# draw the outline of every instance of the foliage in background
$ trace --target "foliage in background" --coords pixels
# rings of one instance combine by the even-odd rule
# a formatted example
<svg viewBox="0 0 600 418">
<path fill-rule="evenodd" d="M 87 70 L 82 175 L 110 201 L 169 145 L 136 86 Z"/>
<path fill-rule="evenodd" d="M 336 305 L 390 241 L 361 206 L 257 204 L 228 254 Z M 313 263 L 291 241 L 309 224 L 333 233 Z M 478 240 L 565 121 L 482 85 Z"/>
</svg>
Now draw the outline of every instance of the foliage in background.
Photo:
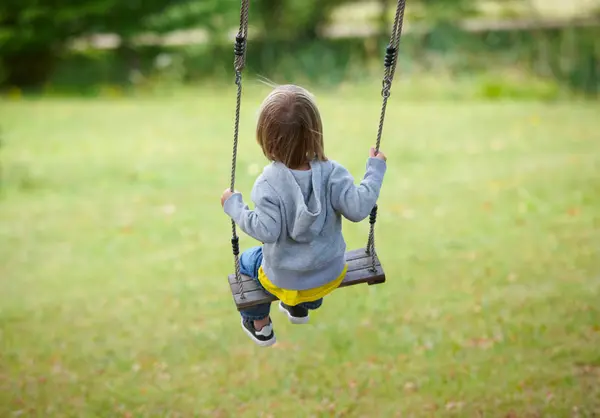
<svg viewBox="0 0 600 418">
<path fill-rule="evenodd" d="M 146 2 L 118 2 L 114 0 L 86 0 L 75 5 L 65 1 L 57 6 L 48 0 L 5 0 L 0 7 L 0 84 L 23 87 L 49 84 L 56 88 L 95 89 L 98 84 L 114 84 L 124 87 L 147 86 L 156 82 L 185 83 L 231 76 L 231 36 L 238 23 L 239 0 L 153 0 Z M 464 19 L 480 15 L 493 6 L 500 15 L 517 15 L 528 10 L 534 14 L 539 12 L 534 0 L 409 0 L 407 8 L 407 30 L 402 46 L 402 72 L 450 73 L 459 77 L 469 73 L 531 72 L 548 80 L 592 96 L 598 95 L 600 80 L 600 28 L 568 26 L 545 28 L 516 28 L 512 30 L 486 29 L 471 32 L 463 27 Z M 302 79 L 329 86 L 380 73 L 381 59 L 396 1 L 388 0 L 366 3 L 353 0 L 253 0 L 251 4 L 251 35 L 248 52 L 248 71 L 265 77 L 290 81 Z M 67 49 L 73 40 L 108 33 L 117 36 L 116 48 L 105 51 L 85 46 L 75 51 Z M 359 20 L 379 27 L 374 33 L 361 33 L 356 20 L 333 13 L 342 10 L 358 10 Z M 344 39 L 330 38 L 332 25 L 340 25 L 357 32 Z M 182 32 L 186 29 L 194 29 L 176 45 L 167 42 L 163 35 Z M 364 5 L 372 5 L 370 17 L 364 17 Z"/>
<path fill-rule="evenodd" d="M 102 33 L 115 34 L 122 39 L 125 46 L 135 35 L 148 31 L 159 33 L 201 25 L 208 28 L 214 27 L 214 16 L 226 16 L 227 11 L 232 10 L 233 2 L 228 0 L 224 1 L 154 0 L 135 1 L 103 0 L 81 0 L 77 2 L 66 0 L 3 0 L 0 4 L 0 58 L 6 84 L 29 85 L 45 81 L 52 72 L 56 58 L 62 54 L 70 41 L 78 37 Z"/>
<path fill-rule="evenodd" d="M 329 0 L 325 1 L 319 0 L 259 0 L 252 4 L 252 11 L 253 21 L 256 22 L 264 37 L 279 40 L 311 41 L 321 37 L 320 30 L 327 23 L 332 11 L 341 4 L 353 2 L 353 0 Z"/>
<path fill-rule="evenodd" d="M 582 92 L 590 96 L 597 95 L 600 81 L 594 62 L 597 58 L 593 45 L 600 32 L 600 28 L 550 29 L 540 32 L 549 43 L 545 51 L 539 48 L 539 33 L 534 34 L 529 30 L 470 33 L 453 28 L 440 28 L 424 34 L 407 34 L 403 39 L 398 70 L 398 79 L 419 79 L 434 74 L 438 77 L 473 80 L 477 84 L 481 83 L 480 96 L 489 98 L 522 97 L 549 99 L 558 97 L 562 91 Z M 111 51 L 83 51 L 62 61 L 50 83 L 54 89 L 72 88 L 94 94 L 100 85 L 111 85 L 148 91 L 165 84 L 171 86 L 221 80 L 231 82 L 233 59 L 231 44 L 227 43 L 169 47 L 146 47 L 138 49 L 138 66 L 134 73 L 120 56 Z M 250 78 L 265 77 L 277 82 L 306 82 L 324 87 L 334 87 L 347 82 L 360 83 L 380 77 L 382 73 L 382 55 L 385 45 L 384 41 L 367 38 L 345 38 L 341 39 L 323 39 L 312 42 L 258 39 L 250 41 L 247 59 L 247 71 Z M 461 96 L 472 97 L 470 92 Z"/>
</svg>

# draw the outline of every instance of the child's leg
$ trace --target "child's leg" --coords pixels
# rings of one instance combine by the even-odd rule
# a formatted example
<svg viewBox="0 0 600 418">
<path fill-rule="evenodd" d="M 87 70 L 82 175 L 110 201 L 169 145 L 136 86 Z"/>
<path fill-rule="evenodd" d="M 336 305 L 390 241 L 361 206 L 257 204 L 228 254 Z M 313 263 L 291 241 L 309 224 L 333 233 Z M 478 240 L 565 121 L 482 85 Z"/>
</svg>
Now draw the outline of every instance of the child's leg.
<svg viewBox="0 0 600 418">
<path fill-rule="evenodd" d="M 246 309 L 239 312 L 244 320 L 252 320 L 256 329 L 259 330 L 270 323 L 270 318 L 269 316 L 270 312 L 270 304 L 260 304 Z"/>
<path fill-rule="evenodd" d="M 240 257 L 240 269 L 241 273 L 254 279 L 260 285 L 258 278 L 258 272 L 263 260 L 263 256 L 262 247 L 258 246 L 249 249 L 243 252 Z M 243 318 L 255 321 L 255 325 L 259 330 L 263 326 L 269 323 L 270 303 L 253 306 L 240 312 Z"/>
<path fill-rule="evenodd" d="M 293 324 L 304 324 L 308 323 L 309 319 L 309 310 L 316 310 L 321 306 L 323 302 L 323 297 L 315 301 L 301 303 L 295 306 L 291 306 L 287 305 L 280 301 L 279 306 L 279 310 L 287 315 L 289 320 Z"/>
<path fill-rule="evenodd" d="M 272 328 L 270 317 L 270 303 L 254 306 L 240 311 L 242 318 L 242 326 L 247 334 L 258 344 L 263 346 L 272 345 L 275 341 L 275 337 Z M 258 282 L 258 271 L 262 263 L 262 247 L 254 247 L 242 253 L 240 257 L 240 272 L 243 274 L 252 278 Z"/>
<path fill-rule="evenodd" d="M 300 303 L 298 306 L 302 307 L 308 310 L 315 310 L 319 309 L 322 305 L 323 301 L 323 298 L 321 298 L 315 301 Z"/>
</svg>

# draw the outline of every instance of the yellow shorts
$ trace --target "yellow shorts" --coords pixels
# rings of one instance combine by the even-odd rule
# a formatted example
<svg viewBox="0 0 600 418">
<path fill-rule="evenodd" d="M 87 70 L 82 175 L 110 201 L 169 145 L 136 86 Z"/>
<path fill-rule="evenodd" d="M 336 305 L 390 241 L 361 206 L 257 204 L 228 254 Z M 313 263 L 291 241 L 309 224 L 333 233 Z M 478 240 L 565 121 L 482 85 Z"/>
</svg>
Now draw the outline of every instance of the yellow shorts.
<svg viewBox="0 0 600 418">
<path fill-rule="evenodd" d="M 304 302 L 311 302 L 322 298 L 334 290 L 339 287 L 345 276 L 347 271 L 348 265 L 346 264 L 341 274 L 333 281 L 322 286 L 315 288 L 303 290 L 295 290 L 283 289 L 278 287 L 269 281 L 261 266 L 258 272 L 258 280 L 267 291 L 275 296 L 285 304 L 290 306 L 294 306 Z"/>
</svg>

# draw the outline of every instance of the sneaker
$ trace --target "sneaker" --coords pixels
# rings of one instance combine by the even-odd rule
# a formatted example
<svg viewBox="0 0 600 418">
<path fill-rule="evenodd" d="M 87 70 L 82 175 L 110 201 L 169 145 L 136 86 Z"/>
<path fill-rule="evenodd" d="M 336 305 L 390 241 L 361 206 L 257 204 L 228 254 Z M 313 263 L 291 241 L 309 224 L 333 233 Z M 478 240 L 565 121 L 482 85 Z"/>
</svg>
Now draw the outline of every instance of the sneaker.
<svg viewBox="0 0 600 418">
<path fill-rule="evenodd" d="M 309 312 L 306 308 L 298 306 L 291 306 L 287 305 L 280 301 L 279 304 L 279 310 L 283 313 L 287 314 L 289 321 L 293 324 L 306 324 L 309 320 Z"/>
<path fill-rule="evenodd" d="M 242 317 L 241 322 L 242 327 L 248 336 L 258 345 L 262 347 L 267 347 L 273 345 L 276 341 L 275 335 L 273 330 L 273 326 L 272 322 L 265 326 L 260 330 L 255 329 L 253 320 L 246 320 Z"/>
</svg>

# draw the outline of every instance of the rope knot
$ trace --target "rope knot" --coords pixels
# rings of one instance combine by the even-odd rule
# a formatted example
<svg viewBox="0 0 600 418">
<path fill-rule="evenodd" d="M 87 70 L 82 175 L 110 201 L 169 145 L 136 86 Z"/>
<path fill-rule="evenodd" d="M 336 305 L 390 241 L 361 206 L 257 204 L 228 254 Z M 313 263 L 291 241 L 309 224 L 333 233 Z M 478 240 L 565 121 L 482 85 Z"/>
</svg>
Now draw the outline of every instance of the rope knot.
<svg viewBox="0 0 600 418">
<path fill-rule="evenodd" d="M 378 207 L 376 204 L 372 209 L 369 216 L 369 223 L 371 224 L 375 224 L 377 216 Z"/>
<path fill-rule="evenodd" d="M 383 79 L 382 86 L 382 96 L 386 99 L 390 97 L 391 93 L 391 88 L 392 82 L 389 76 L 387 76 Z"/>
<path fill-rule="evenodd" d="M 247 41 L 245 36 L 238 34 L 235 39 L 234 49 L 235 59 L 234 64 L 236 72 L 241 72 L 245 66 L 245 61 L 246 45 Z"/>
<path fill-rule="evenodd" d="M 239 238 L 236 236 L 235 236 L 231 238 L 232 250 L 234 255 L 239 255 Z"/>
<path fill-rule="evenodd" d="M 396 59 L 396 53 L 397 49 L 393 46 L 392 45 L 388 45 L 386 49 L 386 52 L 384 60 L 384 64 L 386 68 L 389 68 L 393 66 Z"/>
<path fill-rule="evenodd" d="M 245 52 L 246 43 L 246 39 L 245 37 L 241 35 L 237 35 L 236 38 L 234 48 L 234 52 L 236 56 L 243 56 Z"/>
</svg>

